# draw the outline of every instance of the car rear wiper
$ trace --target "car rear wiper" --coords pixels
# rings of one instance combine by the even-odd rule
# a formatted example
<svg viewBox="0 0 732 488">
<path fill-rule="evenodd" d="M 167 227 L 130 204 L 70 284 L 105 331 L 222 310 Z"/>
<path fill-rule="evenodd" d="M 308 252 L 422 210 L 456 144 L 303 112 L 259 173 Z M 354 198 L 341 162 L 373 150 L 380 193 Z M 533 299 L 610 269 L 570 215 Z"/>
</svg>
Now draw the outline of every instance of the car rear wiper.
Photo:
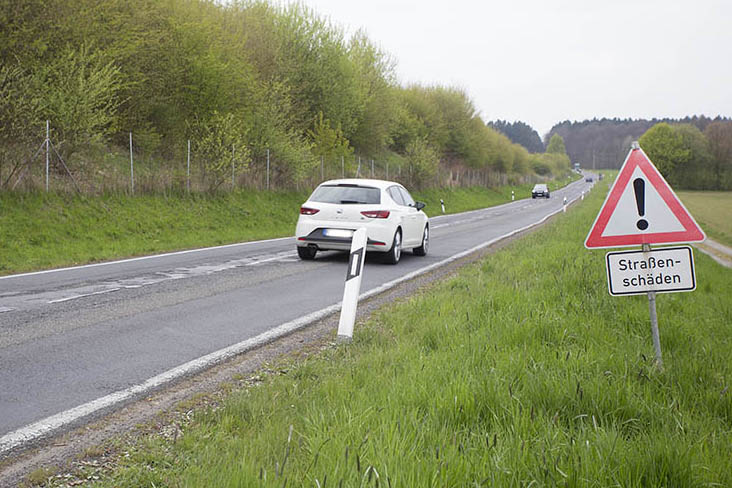
<svg viewBox="0 0 732 488">
<path fill-rule="evenodd" d="M 367 202 L 363 202 L 355 200 L 341 200 L 340 203 L 343 204 L 364 204 Z"/>
</svg>

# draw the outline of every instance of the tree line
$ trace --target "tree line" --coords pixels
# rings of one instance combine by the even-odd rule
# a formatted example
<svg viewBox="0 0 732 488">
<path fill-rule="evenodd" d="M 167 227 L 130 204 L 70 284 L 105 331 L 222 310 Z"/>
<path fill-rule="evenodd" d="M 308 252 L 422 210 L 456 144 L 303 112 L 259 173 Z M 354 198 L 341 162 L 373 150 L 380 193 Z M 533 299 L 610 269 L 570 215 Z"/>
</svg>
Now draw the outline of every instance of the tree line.
<svg viewBox="0 0 732 488">
<path fill-rule="evenodd" d="M 214 1 L 210 0 L 75 0 L 0 0 L 0 184 L 6 187 L 24 159 L 37 146 L 47 119 L 51 121 L 53 141 L 72 170 L 82 163 L 94 166 L 93 156 L 100 147 L 125 147 L 129 132 L 135 132 L 135 149 L 153 155 L 164 164 L 184 159 L 185 140 L 192 140 L 211 189 L 216 187 L 230 175 L 234 158 L 236 171 L 246 172 L 254 160 L 270 153 L 280 168 L 279 178 L 287 185 L 296 184 L 325 161 L 360 156 L 382 160 L 402 169 L 413 185 L 433 184 L 438 169 L 455 167 L 497 172 L 518 178 L 561 173 L 569 169 L 567 155 L 530 155 L 526 149 L 484 123 L 466 92 L 453 87 L 397 84 L 394 61 L 362 32 L 347 37 L 344 31 L 301 4 L 284 6 L 263 0 Z"/>
<path fill-rule="evenodd" d="M 674 187 L 687 189 L 732 190 L 732 120 L 726 117 L 689 116 L 681 119 L 596 119 L 577 122 L 564 121 L 554 126 L 546 137 L 561 135 L 565 143 L 567 152 L 573 163 L 579 163 L 583 168 L 596 169 L 617 169 L 622 165 L 633 141 L 638 140 L 644 150 Z"/>
</svg>

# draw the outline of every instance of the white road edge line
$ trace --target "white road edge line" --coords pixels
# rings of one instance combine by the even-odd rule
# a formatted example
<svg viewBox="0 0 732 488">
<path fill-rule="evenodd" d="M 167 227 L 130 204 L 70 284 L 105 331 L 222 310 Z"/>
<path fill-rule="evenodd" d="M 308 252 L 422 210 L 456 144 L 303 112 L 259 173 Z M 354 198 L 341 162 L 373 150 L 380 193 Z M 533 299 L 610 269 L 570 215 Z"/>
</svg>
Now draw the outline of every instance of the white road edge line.
<svg viewBox="0 0 732 488">
<path fill-rule="evenodd" d="M 153 377 L 142 383 L 113 393 L 33 423 L 0 437 L 0 455 L 24 444 L 41 438 L 63 427 L 101 410 L 132 399 L 182 377 L 193 374 L 240 354 L 280 338 L 340 310 L 341 306 L 340 302 L 320 310 L 281 325 L 257 336 L 227 347 L 186 363 Z M 540 224 L 562 211 L 561 207 L 538 221 L 503 235 L 426 267 L 422 268 L 363 293 L 358 297 L 360 301 L 384 292 L 399 284 L 431 271 Z M 576 201 L 578 197 L 567 203 Z"/>
<path fill-rule="evenodd" d="M 117 287 L 115 288 L 84 294 L 76 295 L 59 299 L 48 301 L 47 303 L 51 304 L 60 303 L 80 298 L 99 295 L 121 290 L 122 288 Z"/>
<path fill-rule="evenodd" d="M 32 272 L 2 276 L 0 276 L 0 280 L 39 275 L 64 271 L 119 264 L 157 258 L 187 254 L 197 252 L 212 250 L 222 249 L 255 244 L 272 242 L 290 239 L 294 237 L 286 237 L 254 241 L 250 241 L 225 245 L 179 251 L 161 254 L 152 255 L 113 261 L 90 264 Z"/>
</svg>

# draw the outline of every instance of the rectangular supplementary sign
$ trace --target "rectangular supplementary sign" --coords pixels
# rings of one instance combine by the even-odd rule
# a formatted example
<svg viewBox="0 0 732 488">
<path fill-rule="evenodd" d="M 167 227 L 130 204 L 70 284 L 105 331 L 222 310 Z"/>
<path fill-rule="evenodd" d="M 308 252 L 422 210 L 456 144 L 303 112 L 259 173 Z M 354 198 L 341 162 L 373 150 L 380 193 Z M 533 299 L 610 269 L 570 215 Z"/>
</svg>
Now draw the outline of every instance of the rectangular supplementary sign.
<svg viewBox="0 0 732 488">
<path fill-rule="evenodd" d="M 606 258 L 609 293 L 613 295 L 622 295 L 641 294 L 649 292 L 670 292 L 693 291 L 696 286 L 692 250 L 689 246 L 668 248 L 661 248 L 648 251 L 632 251 L 612 252 L 606 253 Z"/>
</svg>

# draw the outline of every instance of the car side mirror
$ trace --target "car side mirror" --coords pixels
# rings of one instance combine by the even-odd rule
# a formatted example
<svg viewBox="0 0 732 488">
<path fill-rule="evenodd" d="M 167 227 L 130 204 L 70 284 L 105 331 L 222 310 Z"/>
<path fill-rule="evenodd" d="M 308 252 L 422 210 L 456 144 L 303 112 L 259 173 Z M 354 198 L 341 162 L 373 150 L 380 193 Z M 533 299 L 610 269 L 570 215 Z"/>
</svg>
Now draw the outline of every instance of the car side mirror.
<svg viewBox="0 0 732 488">
<path fill-rule="evenodd" d="M 425 208 L 426 204 L 424 202 L 416 201 L 414 207 L 419 211 Z"/>
</svg>

